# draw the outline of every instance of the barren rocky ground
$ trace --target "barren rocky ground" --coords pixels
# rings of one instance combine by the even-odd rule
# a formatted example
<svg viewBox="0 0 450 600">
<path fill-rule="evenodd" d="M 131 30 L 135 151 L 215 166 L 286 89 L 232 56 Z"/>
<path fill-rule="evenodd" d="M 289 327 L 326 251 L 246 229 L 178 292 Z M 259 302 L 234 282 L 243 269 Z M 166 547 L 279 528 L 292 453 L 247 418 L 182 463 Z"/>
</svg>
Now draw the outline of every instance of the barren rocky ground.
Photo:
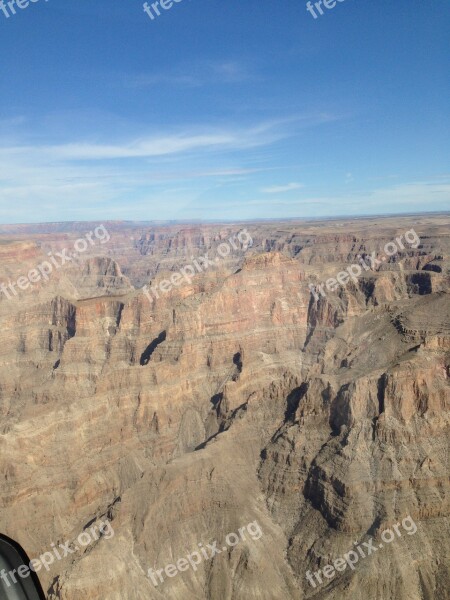
<svg viewBox="0 0 450 600">
<path fill-rule="evenodd" d="M 18 541 L 35 558 L 103 519 L 110 519 L 115 536 L 101 539 L 38 572 L 50 600 L 308 600 L 446 600 L 450 588 L 449 559 L 450 248 L 449 215 L 413 217 L 195 225 L 175 224 L 104 223 L 111 239 L 94 245 L 50 274 L 48 280 L 9 297 L 0 293 L 1 336 L 0 353 L 0 531 Z M 67 249 L 98 224 L 81 223 L 69 225 L 0 227 L 0 282 L 14 281 L 54 253 Z M 264 534 L 258 539 L 248 539 L 155 586 L 146 571 L 160 568 L 217 539 L 221 548 L 226 535 L 256 520 Z M 374 252 L 381 257 L 384 245 L 413 228 L 420 238 L 416 248 L 409 244 L 334 292 L 313 296 L 308 286 L 319 284 Z M 312 587 L 305 574 L 321 569 L 371 537 L 379 550 Z M 215 265 L 150 300 L 141 287 L 153 288 L 208 251 Z M 413 536 L 405 533 L 380 549 L 381 532 L 409 516 L 418 527 Z M 219 245 L 245 228 L 254 242 L 247 250 L 239 245 L 217 261 Z"/>
</svg>

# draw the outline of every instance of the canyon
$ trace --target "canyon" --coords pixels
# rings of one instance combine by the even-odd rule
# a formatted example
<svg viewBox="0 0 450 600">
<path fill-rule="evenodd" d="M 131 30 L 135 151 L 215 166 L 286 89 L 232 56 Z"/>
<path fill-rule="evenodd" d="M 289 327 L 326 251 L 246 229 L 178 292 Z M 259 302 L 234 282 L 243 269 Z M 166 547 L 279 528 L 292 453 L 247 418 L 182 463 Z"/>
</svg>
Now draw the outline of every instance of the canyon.
<svg viewBox="0 0 450 600">
<path fill-rule="evenodd" d="M 218 223 L 157 223 L 103 222 L 111 237 L 13 299 L 0 294 L 1 339 L 0 350 L 0 532 L 18 541 L 33 558 L 102 520 L 110 520 L 114 533 L 38 572 L 48 600 L 446 600 L 450 586 L 449 424 L 450 420 L 450 214 L 417 216 Z M 53 254 L 62 251 L 100 223 L 0 226 L 0 282 L 14 281 Z M 147 573 L 193 551 L 254 521 L 262 528 L 261 539 L 244 541 L 155 587 Z M 305 577 L 372 537 L 379 544 L 381 531 L 409 516 L 418 524 L 416 534 L 402 536 L 349 569 L 313 588 Z M 415 248 L 408 246 L 333 293 L 313 296 L 308 286 L 324 281 L 413 228 L 421 240 Z M 217 248 L 245 228 L 253 240 L 249 248 L 234 248 L 208 269 L 150 299 L 141 288 L 153 288 L 206 253 L 217 258 Z"/>
</svg>

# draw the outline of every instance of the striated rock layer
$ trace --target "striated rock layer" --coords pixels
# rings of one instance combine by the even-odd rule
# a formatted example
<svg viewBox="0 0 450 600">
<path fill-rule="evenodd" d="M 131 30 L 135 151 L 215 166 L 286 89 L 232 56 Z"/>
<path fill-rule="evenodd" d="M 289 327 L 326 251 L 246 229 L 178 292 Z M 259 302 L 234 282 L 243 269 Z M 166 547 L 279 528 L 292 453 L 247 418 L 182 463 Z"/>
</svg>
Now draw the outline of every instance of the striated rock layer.
<svg viewBox="0 0 450 600">
<path fill-rule="evenodd" d="M 107 518 L 115 531 L 38 572 L 50 600 L 96 600 L 279 600 L 445 600 L 450 588 L 449 562 L 450 242 L 448 216 L 316 222 L 154 226 L 126 223 L 105 223 L 111 239 L 91 246 L 83 254 L 52 272 L 46 280 L 9 298 L 0 293 L 1 336 L 0 353 L 0 531 L 18 540 L 34 558 Z M 69 247 L 97 224 L 2 227 L 0 284 L 15 281 L 50 256 Z M 332 292 L 310 294 L 309 284 L 317 286 L 373 252 L 381 258 L 385 244 L 411 229 L 421 238 Z M 217 539 L 220 554 L 155 586 L 146 571 L 163 567 Z M 372 537 L 378 549 L 355 565 L 311 585 L 306 575 L 322 569 Z M 164 292 L 164 282 L 207 252 L 213 264 Z M 223 550 L 226 535 L 256 521 L 264 534 Z M 418 528 L 379 548 L 382 532 L 410 516 Z M 237 242 L 223 258 L 219 247 L 245 228 L 254 242 L 249 248 Z"/>
</svg>

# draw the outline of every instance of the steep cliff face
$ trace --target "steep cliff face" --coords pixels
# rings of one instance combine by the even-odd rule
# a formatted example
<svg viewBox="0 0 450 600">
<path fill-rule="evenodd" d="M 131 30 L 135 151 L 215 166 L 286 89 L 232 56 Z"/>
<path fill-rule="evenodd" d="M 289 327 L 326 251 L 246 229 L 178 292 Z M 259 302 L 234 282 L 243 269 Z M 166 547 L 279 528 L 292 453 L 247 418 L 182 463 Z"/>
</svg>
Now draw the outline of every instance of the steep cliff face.
<svg viewBox="0 0 450 600">
<path fill-rule="evenodd" d="M 450 305 L 449 301 L 450 245 L 445 218 L 415 222 L 406 218 L 329 224 L 246 224 L 254 245 L 236 248 L 216 261 L 218 247 L 242 229 L 242 225 L 156 228 L 116 227 L 108 244 L 91 248 L 76 263 L 54 271 L 48 281 L 12 300 L 2 297 L 0 308 L 2 319 L 0 361 L 0 470 L 4 477 L 0 492 L 0 530 L 21 542 L 34 558 L 51 549 L 51 544 L 73 539 L 92 522 L 111 518 L 115 534 L 58 561 L 39 573 L 50 600 L 167 598 L 176 600 L 321 599 L 444 600 L 449 587 L 448 556 L 449 500 Z M 11 281 L 72 241 L 67 231 L 34 234 L 33 242 L 17 242 L 11 235 L 1 249 L 8 258 L 0 281 Z M 221 548 L 225 536 L 256 520 L 264 533 L 259 539 L 249 539 L 156 586 L 147 575 L 148 568 L 160 569 L 215 539 Z M 379 544 L 381 531 L 409 516 L 417 523 L 417 533 L 405 534 L 350 569 L 311 585 L 306 577 L 371 537 Z M 414 226 L 421 240 L 334 291 L 312 295 L 308 284 L 318 285 Z M 161 283 L 207 252 L 214 264 L 167 291 L 161 291 Z M 155 296 L 138 289 L 145 284 L 160 291 Z"/>
</svg>

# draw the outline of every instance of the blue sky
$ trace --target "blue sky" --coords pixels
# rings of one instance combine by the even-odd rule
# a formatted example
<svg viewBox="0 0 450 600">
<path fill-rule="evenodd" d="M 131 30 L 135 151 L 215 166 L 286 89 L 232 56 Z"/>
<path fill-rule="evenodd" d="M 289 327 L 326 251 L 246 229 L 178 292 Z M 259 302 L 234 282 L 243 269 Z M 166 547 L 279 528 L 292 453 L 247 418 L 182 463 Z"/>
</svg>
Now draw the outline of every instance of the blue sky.
<svg viewBox="0 0 450 600">
<path fill-rule="evenodd" d="M 0 223 L 76 220 L 233 219 L 309 217 L 450 210 L 449 119 L 450 3 L 446 0 L 344 0 L 316 20 L 307 12 L 305 0 L 183 0 L 152 21 L 144 12 L 142 0 L 39 0 L 8 18 L 0 11 L 0 44 L 2 60 L 0 75 Z"/>
</svg>

